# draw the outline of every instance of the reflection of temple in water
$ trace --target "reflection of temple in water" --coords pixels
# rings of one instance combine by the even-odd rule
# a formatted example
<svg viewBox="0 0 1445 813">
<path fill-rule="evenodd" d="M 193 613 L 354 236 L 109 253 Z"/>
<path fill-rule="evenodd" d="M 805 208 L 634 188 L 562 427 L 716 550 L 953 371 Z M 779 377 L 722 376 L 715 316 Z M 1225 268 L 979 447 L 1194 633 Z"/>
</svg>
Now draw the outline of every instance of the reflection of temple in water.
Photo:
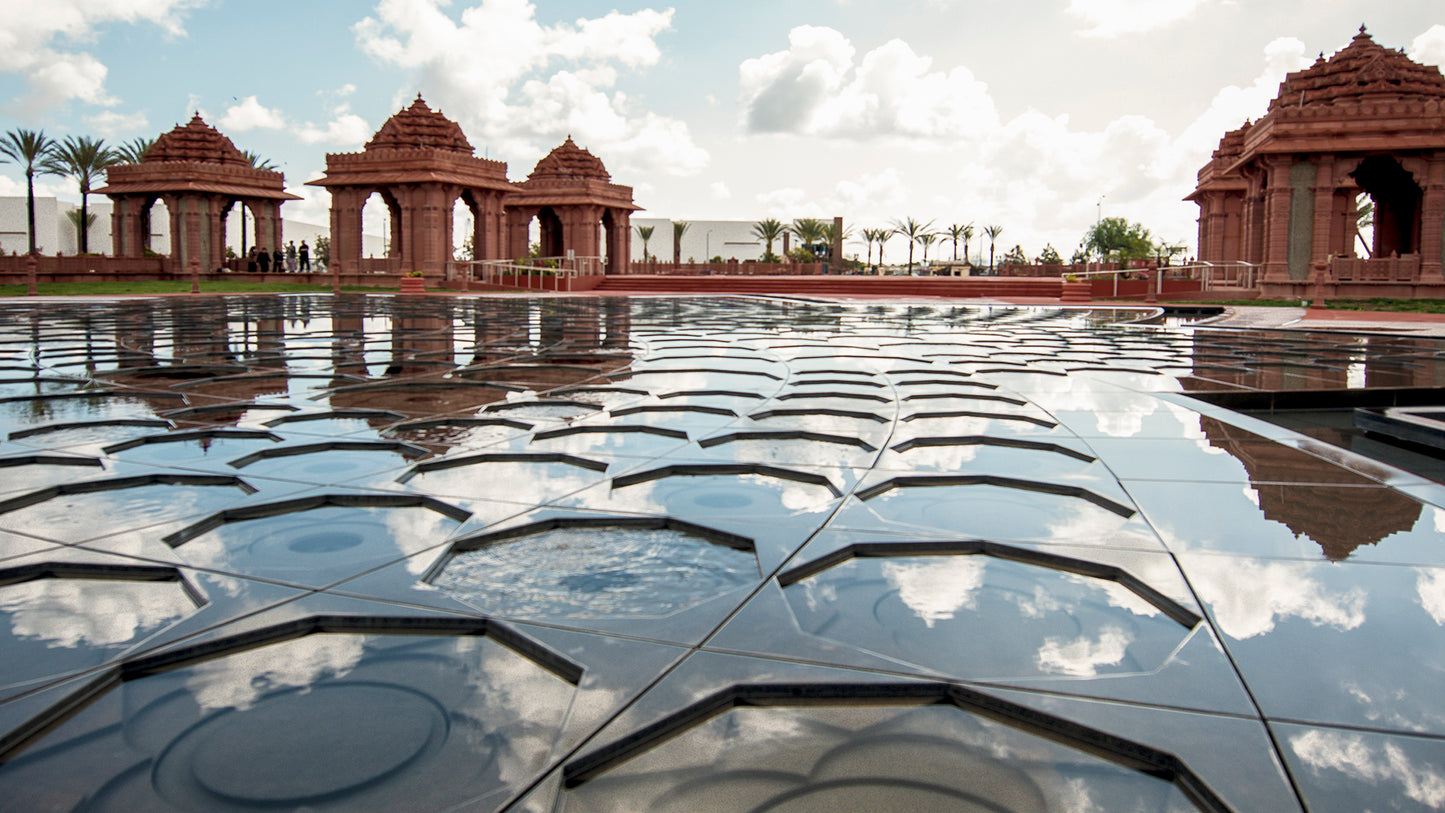
<svg viewBox="0 0 1445 813">
<path fill-rule="evenodd" d="M 1285 445 L 1271 441 L 1203 415 L 1199 422 L 1211 445 L 1225 451 L 1244 465 L 1264 517 L 1287 526 L 1295 535 L 1304 535 L 1318 544 L 1326 558 L 1343 561 L 1362 545 L 1374 545 L 1394 533 L 1411 530 L 1420 519 L 1422 504 L 1390 488 L 1378 486 L 1337 465 Z M 1302 487 L 1298 484 L 1340 484 L 1340 488 Z"/>
<path fill-rule="evenodd" d="M 1404 388 L 1436 388 L 1445 386 L 1445 360 L 1438 357 L 1432 344 L 1397 336 L 1359 336 L 1322 338 L 1308 334 L 1276 337 L 1244 336 L 1197 329 L 1191 337 L 1192 376 L 1183 380 L 1188 391 L 1248 389 L 1269 392 L 1376 390 Z"/>
</svg>

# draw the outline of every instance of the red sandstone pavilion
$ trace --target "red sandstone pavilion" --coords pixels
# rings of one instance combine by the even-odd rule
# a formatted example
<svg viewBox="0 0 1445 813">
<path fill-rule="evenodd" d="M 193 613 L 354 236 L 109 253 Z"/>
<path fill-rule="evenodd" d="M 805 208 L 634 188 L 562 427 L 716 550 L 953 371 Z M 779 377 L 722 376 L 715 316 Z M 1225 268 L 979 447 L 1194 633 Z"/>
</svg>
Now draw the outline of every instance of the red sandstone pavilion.
<svg viewBox="0 0 1445 813">
<path fill-rule="evenodd" d="M 526 182 L 509 182 L 506 163 L 479 158 L 457 123 L 430 109 L 419 95 L 410 106 L 388 119 L 359 153 L 328 154 L 324 178 L 309 183 L 331 192 L 331 261 L 351 273 L 387 272 L 442 277 L 453 257 L 453 207 L 460 199 L 474 215 L 473 255 L 476 260 L 504 260 L 528 255 L 530 221 L 538 219 L 542 254 L 552 257 L 606 258 L 603 273 L 626 273 L 630 255 L 630 212 L 637 210 L 630 187 L 613 184 L 601 160 L 568 139 L 540 161 Z M 115 165 L 107 169 L 107 185 L 98 191 L 113 199 L 113 252 L 116 257 L 141 258 L 147 247 L 151 206 L 162 199 L 170 214 L 170 273 L 180 273 L 195 264 L 208 272 L 223 264 L 227 217 L 238 203 L 251 211 L 256 225 L 256 247 L 269 252 L 282 245 L 280 205 L 297 197 L 286 192 L 282 173 L 254 168 L 231 141 L 196 115 L 189 123 L 159 137 L 140 163 Z M 378 194 L 390 213 L 389 257 L 362 258 L 362 209 L 372 194 Z"/>
<path fill-rule="evenodd" d="M 1445 112 L 1445 75 L 1375 43 L 1363 27 L 1346 48 L 1302 71 L 1289 74 L 1264 117 L 1226 134 L 1198 178 L 1198 189 L 1186 199 L 1199 203 L 1199 259 L 1213 264 L 1248 264 L 1261 266 L 1260 295 L 1265 298 L 1340 297 L 1445 297 Z M 1373 245 L 1365 252 L 1359 234 L 1357 199 L 1363 192 L 1373 203 Z"/>
<path fill-rule="evenodd" d="M 568 139 L 540 161 L 527 181 L 514 184 L 506 179 L 506 163 L 478 158 L 458 124 L 429 108 L 419 95 L 413 104 L 390 118 L 359 153 L 327 154 L 325 177 L 307 184 L 329 189 L 332 197 L 331 216 L 332 260 L 354 271 L 386 270 L 440 276 L 453 255 L 452 212 L 456 200 L 462 200 L 474 216 L 473 255 L 475 260 L 499 260 L 527 256 L 530 221 L 538 219 L 542 255 L 557 257 L 606 257 L 606 273 L 626 273 L 630 255 L 630 213 L 636 210 L 630 187 L 613 184 L 601 160 Z M 391 214 L 390 256 L 380 263 L 362 259 L 362 208 L 373 193 L 379 194 Z"/>
</svg>

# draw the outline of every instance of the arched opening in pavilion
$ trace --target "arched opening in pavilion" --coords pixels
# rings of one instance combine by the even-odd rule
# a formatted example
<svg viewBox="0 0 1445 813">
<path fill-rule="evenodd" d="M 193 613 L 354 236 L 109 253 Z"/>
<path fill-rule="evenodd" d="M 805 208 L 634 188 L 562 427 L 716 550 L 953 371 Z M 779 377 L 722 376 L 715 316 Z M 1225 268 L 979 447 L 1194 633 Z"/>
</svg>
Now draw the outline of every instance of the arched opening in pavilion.
<svg viewBox="0 0 1445 813">
<path fill-rule="evenodd" d="M 454 261 L 472 261 L 476 246 L 475 229 L 477 218 L 477 206 L 470 192 L 463 190 L 450 205 L 450 251 L 449 258 Z"/>
<path fill-rule="evenodd" d="M 363 252 L 367 260 L 396 261 L 383 263 L 389 270 L 406 256 L 407 245 L 401 228 L 402 210 L 401 205 L 392 192 L 385 188 L 379 188 L 367 195 L 361 211 L 361 235 L 380 236 L 379 254 L 374 244 L 369 248 L 363 244 Z M 380 270 L 374 267 L 367 270 Z"/>
<path fill-rule="evenodd" d="M 1372 223 L 1373 227 L 1372 256 L 1385 257 L 1420 253 L 1420 244 L 1423 191 L 1413 174 L 1406 170 L 1397 159 L 1388 154 L 1366 157 L 1350 175 L 1373 204 Z"/>
<path fill-rule="evenodd" d="M 168 224 L 170 219 L 169 209 L 163 198 L 155 197 L 146 202 L 142 202 L 139 207 L 139 229 L 145 249 L 154 254 L 164 255 L 169 253 L 170 247 L 168 238 L 156 229 L 156 224 Z"/>
</svg>

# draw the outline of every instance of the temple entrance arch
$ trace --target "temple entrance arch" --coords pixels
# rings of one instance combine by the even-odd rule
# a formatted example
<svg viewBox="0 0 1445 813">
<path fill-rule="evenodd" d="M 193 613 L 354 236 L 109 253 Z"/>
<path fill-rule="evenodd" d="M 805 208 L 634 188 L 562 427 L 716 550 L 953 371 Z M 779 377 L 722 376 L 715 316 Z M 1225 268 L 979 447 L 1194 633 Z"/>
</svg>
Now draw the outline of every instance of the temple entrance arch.
<svg viewBox="0 0 1445 813">
<path fill-rule="evenodd" d="M 1373 256 L 1382 257 L 1420 253 L 1421 217 L 1424 192 L 1414 176 L 1392 155 L 1376 155 L 1365 158 L 1350 175 L 1373 203 Z"/>
<path fill-rule="evenodd" d="M 544 206 L 539 209 L 536 215 L 538 226 L 538 243 L 540 256 L 547 257 L 561 257 L 565 255 L 567 249 L 564 237 L 564 224 L 557 212 L 550 206 Z"/>
<path fill-rule="evenodd" d="M 363 237 L 362 244 L 364 261 L 380 260 L 380 263 L 363 262 L 363 266 L 376 265 L 373 269 L 364 268 L 359 270 L 380 270 L 398 264 L 390 261 L 405 258 L 406 246 L 404 235 L 400 228 L 402 213 L 401 205 L 387 188 L 379 188 L 368 193 L 362 205 L 362 233 L 368 235 L 379 235 L 381 239 L 381 249 L 378 256 L 374 246 L 368 250 Z"/>
</svg>

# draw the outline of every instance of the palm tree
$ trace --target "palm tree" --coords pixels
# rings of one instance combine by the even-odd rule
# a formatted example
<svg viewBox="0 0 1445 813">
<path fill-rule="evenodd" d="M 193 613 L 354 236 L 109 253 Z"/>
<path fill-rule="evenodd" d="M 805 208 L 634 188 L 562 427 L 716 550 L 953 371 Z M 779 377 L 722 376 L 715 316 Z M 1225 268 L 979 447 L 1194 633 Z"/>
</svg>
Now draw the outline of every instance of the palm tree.
<svg viewBox="0 0 1445 813">
<path fill-rule="evenodd" d="M 940 239 L 941 235 L 937 233 L 927 233 L 919 235 L 917 239 L 919 244 L 923 250 L 923 261 L 926 265 L 928 258 L 928 250 L 931 245 Z"/>
<path fill-rule="evenodd" d="M 812 250 L 814 245 L 824 240 L 825 234 L 825 227 L 820 220 L 813 218 L 803 218 L 794 220 L 788 229 L 799 239 L 800 245 L 807 248 L 816 258 L 816 253 Z"/>
<path fill-rule="evenodd" d="M 768 218 L 755 224 L 752 232 L 754 236 L 765 241 L 766 247 L 765 257 L 773 255 L 772 247 L 774 242 L 781 237 L 786 228 L 778 219 Z"/>
<path fill-rule="evenodd" d="M 998 225 L 991 225 L 984 228 L 984 232 L 988 237 L 990 241 L 990 257 L 989 268 L 991 273 L 994 267 L 994 255 L 996 238 L 1001 234 L 1003 227 Z"/>
<path fill-rule="evenodd" d="M 252 168 L 256 169 L 272 171 L 276 170 L 277 166 L 269 159 L 263 159 L 258 153 L 247 150 L 242 153 Z"/>
<path fill-rule="evenodd" d="M 119 162 L 119 158 L 114 151 L 104 145 L 103 139 L 93 139 L 87 136 L 77 137 L 68 137 L 52 151 L 45 161 L 45 170 L 51 174 L 67 176 L 77 180 L 81 197 L 81 219 L 88 223 L 92 222 L 88 212 L 88 198 L 94 182 L 107 167 Z M 81 254 L 89 254 L 88 239 L 88 228 L 78 231 L 78 249 Z"/>
<path fill-rule="evenodd" d="M 865 266 L 872 266 L 872 245 L 875 241 L 875 237 L 874 230 L 870 228 L 864 228 L 861 233 L 865 241 L 867 254 L 865 262 Z"/>
<path fill-rule="evenodd" d="M 967 241 L 971 234 L 972 229 L 971 224 L 966 225 L 952 224 L 944 232 L 953 245 L 953 256 L 952 258 L 955 263 L 958 259 L 958 242 L 962 239 L 965 243 L 965 262 L 967 259 Z"/>
<path fill-rule="evenodd" d="M 644 244 L 644 262 L 649 260 L 648 244 L 654 232 L 655 226 L 642 226 L 638 225 L 636 229 Z"/>
<path fill-rule="evenodd" d="M 138 137 L 114 148 L 115 153 L 121 162 L 134 164 L 141 163 L 145 154 L 154 144 L 157 139 L 151 138 Z"/>
<path fill-rule="evenodd" d="M 879 227 L 872 230 L 874 241 L 879 244 L 878 264 L 881 273 L 881 267 L 883 264 L 883 257 L 884 247 L 888 238 L 894 233 L 891 229 Z"/>
<path fill-rule="evenodd" d="M 682 238 L 689 228 L 691 224 L 687 221 L 672 221 L 673 231 L 674 264 L 680 264 L 680 247 Z"/>
<path fill-rule="evenodd" d="M 1367 258 L 1372 258 L 1372 248 L 1361 233 L 1367 228 L 1373 229 L 1374 221 L 1374 200 L 1364 193 L 1360 193 L 1356 199 L 1357 208 L 1356 229 L 1356 237 L 1364 251 Z"/>
<path fill-rule="evenodd" d="M 27 182 L 27 207 L 28 253 L 36 254 L 35 231 L 34 178 L 38 168 L 44 175 L 47 171 L 44 167 L 45 160 L 55 148 L 55 142 L 44 135 L 43 131 L 31 131 L 23 129 L 8 131 L 0 141 L 0 162 L 12 162 L 24 165 Z"/>
<path fill-rule="evenodd" d="M 822 229 L 822 240 L 828 243 L 829 259 L 841 259 L 841 257 L 836 258 L 832 257 L 832 246 L 838 246 L 840 256 L 842 243 L 852 238 L 853 232 L 852 228 L 846 225 L 839 229 L 836 222 L 821 223 Z"/>
<path fill-rule="evenodd" d="M 932 221 L 922 224 L 910 217 L 903 220 L 894 222 L 892 232 L 901 236 L 905 236 L 909 242 L 909 250 L 908 271 L 911 275 L 913 268 L 913 253 L 914 243 L 923 235 L 928 233 L 928 229 L 932 226 Z"/>
</svg>

